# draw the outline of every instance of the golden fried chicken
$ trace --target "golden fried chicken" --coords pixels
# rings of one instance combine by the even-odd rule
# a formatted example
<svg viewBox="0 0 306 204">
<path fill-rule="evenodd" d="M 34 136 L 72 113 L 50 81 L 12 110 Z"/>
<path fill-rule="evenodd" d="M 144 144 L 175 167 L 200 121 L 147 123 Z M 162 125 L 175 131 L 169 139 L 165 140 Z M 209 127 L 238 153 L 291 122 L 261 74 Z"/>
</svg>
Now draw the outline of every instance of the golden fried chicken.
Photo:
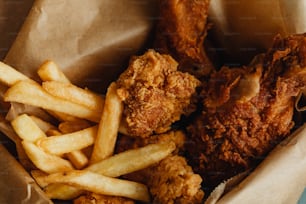
<svg viewBox="0 0 306 204">
<path fill-rule="evenodd" d="M 136 138 L 126 137 L 126 136 L 119 139 L 118 144 L 120 151 L 124 151 L 125 148 L 128 149 L 140 147 L 153 143 L 168 142 L 170 141 L 175 143 L 177 148 L 173 153 L 173 154 L 154 165 L 145 169 L 124 176 L 125 179 L 136 181 L 147 185 L 152 196 L 152 202 L 158 204 L 192 204 L 201 203 L 205 193 L 201 189 L 201 184 L 202 180 L 200 175 L 194 173 L 191 167 L 187 164 L 186 160 L 183 156 L 179 156 L 183 150 L 186 137 L 182 131 L 170 131 L 170 132 L 163 134 L 151 136 L 147 138 L 142 138 L 138 137 Z"/>
<path fill-rule="evenodd" d="M 306 87 L 306 34 L 293 35 L 283 39 L 279 36 L 276 37 L 272 48 L 265 54 L 260 62 L 251 66 L 238 68 L 231 68 L 224 67 L 216 73 L 212 74 L 203 91 L 202 112 L 188 128 L 188 132 L 192 142 L 186 143 L 190 156 L 189 160 L 195 171 L 202 176 L 204 185 L 210 191 L 223 180 L 228 178 L 238 173 L 256 166 L 259 161 L 282 140 L 289 135 L 294 125 L 293 119 L 295 98 L 301 90 Z"/>
<path fill-rule="evenodd" d="M 123 116 L 124 122 L 127 126 L 128 135 L 146 137 L 155 133 L 163 133 L 170 129 L 171 124 L 179 120 L 182 115 L 187 115 L 195 110 L 193 99 L 196 93 L 196 88 L 200 83 L 196 78 L 189 74 L 177 71 L 177 63 L 173 58 L 168 55 L 162 55 L 152 50 L 148 50 L 143 56 L 132 57 L 127 70 L 122 73 L 117 81 L 118 89 L 117 93 L 124 103 L 124 111 Z"/>
<path fill-rule="evenodd" d="M 199 174 L 194 174 L 193 170 L 187 163 L 185 158 L 181 156 L 175 155 L 174 156 L 170 156 L 161 161 L 159 164 L 147 169 L 146 173 L 147 177 L 147 184 L 149 188 L 150 192 L 153 197 L 153 203 L 164 204 L 193 204 L 202 203 L 204 193 L 201 189 L 201 185 L 202 179 Z"/>
<path fill-rule="evenodd" d="M 86 194 L 81 196 L 73 201 L 73 204 L 135 204 L 135 202 L 133 200 L 126 198 L 121 197 L 109 196 L 92 193 L 88 193 Z"/>
<path fill-rule="evenodd" d="M 190 73 L 200 78 L 207 75 L 214 69 L 212 64 L 204 49 L 204 40 L 206 36 L 208 27 L 207 19 L 210 0 L 159 0 L 159 9 L 160 13 L 155 36 L 154 47 L 157 50 L 162 53 L 169 54 L 175 58 L 179 63 L 180 70 L 188 71 Z"/>
</svg>

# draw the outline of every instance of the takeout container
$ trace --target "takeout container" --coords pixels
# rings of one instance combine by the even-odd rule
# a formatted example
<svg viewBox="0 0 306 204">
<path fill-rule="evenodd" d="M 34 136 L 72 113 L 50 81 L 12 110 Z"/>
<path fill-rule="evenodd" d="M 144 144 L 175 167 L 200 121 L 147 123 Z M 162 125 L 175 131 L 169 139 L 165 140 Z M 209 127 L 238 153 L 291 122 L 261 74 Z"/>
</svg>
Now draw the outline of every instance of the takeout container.
<svg viewBox="0 0 306 204">
<path fill-rule="evenodd" d="M 34 2 L 27 0 L 17 11 L 21 12 L 25 18 L 20 19 L 4 16 L 0 26 L 4 29 L 0 32 L 6 33 L 11 22 L 2 22 L 8 18 L 13 19 L 15 23 L 10 35 L 4 35 L 9 40 L 6 44 L 8 51 L 5 56 L 4 61 L 32 78 L 37 79 L 36 70 L 41 63 L 47 59 L 52 59 L 60 66 L 68 77 L 75 83 L 81 86 L 86 86 L 98 92 L 103 93 L 110 82 L 116 79 L 126 67 L 130 55 L 140 54 L 146 49 L 150 47 L 150 40 L 154 33 L 154 27 L 157 17 L 156 2 L 152 0 L 133 0 L 129 1 L 119 0 L 114 1 L 106 0 L 77 1 L 73 0 L 38 0 Z M 284 36 L 293 33 L 306 32 L 306 23 L 303 10 L 306 6 L 305 1 L 265 0 L 240 1 L 234 0 L 215 0 L 211 2 L 209 19 L 212 23 L 212 28 L 209 32 L 209 39 L 212 45 L 209 49 L 219 55 L 221 64 L 236 66 L 249 63 L 254 55 L 262 52 L 269 47 L 275 34 L 280 33 Z M 231 185 L 233 180 L 221 184 L 209 199 L 207 203 L 272 203 L 293 203 L 298 200 L 306 184 L 306 159 L 305 155 L 306 139 L 306 129 L 303 125 L 298 132 L 282 143 L 249 176 L 243 174 L 235 188 Z M 34 181 L 8 151 L 0 145 L 0 162 L 1 166 L 0 183 L 0 203 L 52 203 L 44 195 Z M 7 7 L 8 11 L 18 7 L 16 1 L 0 1 Z M 13 43 L 14 32 L 18 35 Z M 26 14 L 30 7 L 29 15 Z M 230 189 L 231 191 L 223 196 Z"/>
</svg>

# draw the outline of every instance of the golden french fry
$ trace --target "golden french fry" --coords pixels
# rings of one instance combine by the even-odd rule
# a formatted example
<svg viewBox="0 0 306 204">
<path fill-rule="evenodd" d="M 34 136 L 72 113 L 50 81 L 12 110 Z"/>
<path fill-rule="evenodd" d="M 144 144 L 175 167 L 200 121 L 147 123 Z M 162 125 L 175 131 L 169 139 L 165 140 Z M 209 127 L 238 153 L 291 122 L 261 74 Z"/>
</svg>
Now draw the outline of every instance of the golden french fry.
<svg viewBox="0 0 306 204">
<path fill-rule="evenodd" d="M 62 81 L 60 82 L 70 83 L 70 81 L 62 71 L 57 65 L 54 61 L 48 60 L 47 60 L 40 66 L 37 72 L 39 76 L 42 80 L 43 81 Z"/>
<path fill-rule="evenodd" d="M 70 152 L 66 155 L 69 160 L 73 165 L 76 169 L 82 169 L 87 165 L 89 161 L 85 154 L 80 150 L 76 150 L 71 152 Z"/>
<path fill-rule="evenodd" d="M 98 127 L 97 126 L 93 126 L 93 127 L 88 128 L 75 132 L 61 135 L 51 136 L 44 138 L 41 139 L 37 141 L 37 145 L 46 151 L 46 152 L 57 155 L 62 155 L 62 154 L 71 152 L 76 150 L 80 150 L 93 144 L 94 143 Z"/>
<path fill-rule="evenodd" d="M 175 145 L 172 141 L 168 143 L 162 143 L 152 144 L 139 148 L 126 151 L 110 157 L 95 164 L 91 165 L 84 170 L 86 170 L 101 174 L 105 176 L 112 177 L 118 177 L 122 175 L 128 174 L 150 166 L 160 161 L 168 156 L 175 150 Z M 54 184 L 48 185 L 48 183 L 44 184 L 49 186 L 45 187 L 45 191 L 49 198 L 56 199 L 60 199 L 67 200 L 75 198 L 73 196 L 81 194 L 80 189 L 74 187 L 74 188 L 68 186 L 63 184 Z M 56 187 L 52 186 L 56 185 Z"/>
<path fill-rule="evenodd" d="M 66 121 L 76 121 L 80 119 L 81 118 L 78 118 L 74 116 L 70 115 L 66 113 L 59 112 L 53 111 L 49 111 L 47 112 L 59 121 L 63 122 Z"/>
<path fill-rule="evenodd" d="M 89 161 L 87 156 L 80 150 L 77 150 L 70 152 L 66 154 L 66 156 L 72 164 L 76 169 L 81 169 L 85 167 L 87 165 Z M 63 134 L 59 131 L 55 129 L 50 129 L 46 132 L 47 136 L 58 136 Z"/>
<path fill-rule="evenodd" d="M 31 118 L 31 117 L 26 114 L 21 114 L 23 115 L 17 116 L 13 121 L 12 119 L 11 124 L 14 130 L 18 135 L 21 139 L 31 142 L 35 142 L 41 138 L 45 138 L 46 136 L 45 134 Z"/>
<path fill-rule="evenodd" d="M 81 130 L 89 127 L 93 125 L 89 122 L 89 121 L 81 119 L 77 119 L 79 120 L 71 121 L 66 121 L 62 122 L 58 125 L 58 129 L 63 133 L 69 133 Z"/>
<path fill-rule="evenodd" d="M 81 105 L 68 101 L 59 98 L 51 95 L 44 90 L 40 85 L 26 81 L 18 82 L 8 89 L 4 96 L 4 100 L 7 102 L 17 102 L 39 107 L 48 110 L 55 111 L 68 114 L 73 116 L 90 120 L 90 121 L 99 122 L 101 117 L 101 113 L 87 108 Z"/>
<path fill-rule="evenodd" d="M 30 78 L 29 78 L 23 74 L 12 67 L 2 62 L 0 62 L 0 74 L 1 72 L 0 78 L 0 82 L 8 86 L 11 86 L 20 81 L 25 80 L 30 80 Z"/>
<path fill-rule="evenodd" d="M 26 153 L 35 166 L 39 169 L 47 173 L 63 172 L 64 171 L 72 170 L 73 168 L 70 162 L 58 156 L 49 154 L 45 152 L 33 143 L 24 140 L 23 142 L 22 140 L 22 145 Z"/>
<path fill-rule="evenodd" d="M 114 178 L 104 176 L 90 171 L 82 170 L 74 170 L 72 171 L 56 173 L 45 176 L 39 176 L 38 183 L 48 184 L 57 183 L 71 185 L 80 189 L 81 189 L 99 194 L 125 197 L 145 202 L 150 202 L 150 196 L 147 187 L 143 184 L 135 182 Z"/>
<path fill-rule="evenodd" d="M 56 183 L 52 184 L 50 184 L 45 187 L 44 188 L 44 192 L 47 197 L 51 199 L 67 200 L 71 200 L 76 198 L 84 192 L 84 191 L 77 188 L 73 186 L 64 184 Z"/>
<path fill-rule="evenodd" d="M 167 143 L 162 143 L 150 144 L 140 148 L 128 150 L 118 154 L 112 156 L 97 163 L 93 164 L 85 169 L 107 176 L 112 177 L 117 177 L 137 171 L 148 167 L 160 161 L 171 154 L 175 150 L 176 146 L 172 141 Z"/>
<path fill-rule="evenodd" d="M 56 129 L 56 127 L 52 124 L 46 121 L 45 121 L 38 117 L 32 115 L 30 116 L 29 116 L 36 124 L 42 131 L 46 133 L 47 131 L 52 129 Z"/>
<path fill-rule="evenodd" d="M 71 101 L 78 104 L 83 105 L 93 110 L 96 110 L 102 112 L 104 101 L 103 97 L 87 89 L 85 89 L 75 86 L 75 85 L 57 81 L 48 81 L 42 83 L 42 87 L 49 93 L 52 95 Z"/>
<path fill-rule="evenodd" d="M 107 91 L 103 110 L 101 118 L 93 151 L 90 161 L 91 163 L 95 163 L 112 155 L 114 151 L 115 144 L 117 137 L 119 127 L 123 110 L 123 104 L 118 96 L 116 91 L 117 87 L 115 82 L 110 84 L 110 85 Z"/>
</svg>

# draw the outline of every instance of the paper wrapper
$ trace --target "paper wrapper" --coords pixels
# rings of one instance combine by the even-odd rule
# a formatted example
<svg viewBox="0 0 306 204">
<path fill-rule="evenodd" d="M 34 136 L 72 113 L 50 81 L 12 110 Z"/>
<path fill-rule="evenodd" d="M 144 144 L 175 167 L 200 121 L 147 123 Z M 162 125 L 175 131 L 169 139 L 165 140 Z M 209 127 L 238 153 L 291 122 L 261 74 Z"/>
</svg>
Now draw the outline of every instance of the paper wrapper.
<svg viewBox="0 0 306 204">
<path fill-rule="evenodd" d="M 222 56 L 225 64 L 232 66 L 238 66 L 242 64 L 248 64 L 253 57 L 255 55 L 264 51 L 271 46 L 274 36 L 278 33 L 284 36 L 295 33 L 301 33 L 306 31 L 306 13 L 304 12 L 306 8 L 306 1 L 294 0 L 289 1 L 287 0 L 251 0 L 247 1 L 231 0 L 212 0 L 210 8 L 210 20 L 212 23 L 212 28 L 211 33 L 215 46 L 214 48 L 218 54 Z"/>
<path fill-rule="evenodd" d="M 142 52 L 149 41 L 156 18 L 156 1 L 127 0 L 94 0 L 88 1 L 62 0 L 55 1 L 49 0 L 37 0 L 31 8 L 30 12 L 8 53 L 4 61 L 30 77 L 37 79 L 36 70 L 41 63 L 47 59 L 52 59 L 62 68 L 67 76 L 77 85 L 86 86 L 100 92 L 104 92 L 108 84 L 117 78 L 120 73 L 126 68 L 127 61 L 131 55 Z M 223 57 L 224 63 L 236 65 L 250 62 L 254 55 L 269 47 L 273 37 L 276 33 L 287 34 L 306 31 L 306 25 L 304 10 L 306 3 L 297 0 L 291 1 L 279 0 L 263 1 L 212 0 L 210 14 L 210 20 L 213 24 L 212 29 L 209 33 L 210 38 L 215 46 L 211 48 L 218 52 Z M 247 177 L 235 188 L 228 192 L 228 187 L 233 188 L 231 184 L 236 182 L 224 183 L 218 188 L 219 192 L 214 192 L 215 197 L 210 198 L 209 203 L 295 203 L 306 185 L 306 164 L 305 154 L 306 140 L 306 130 L 303 126 L 298 134 L 280 145 L 252 174 Z M 0 175 L 1 195 L 0 203 L 49 203 L 30 177 L 10 155 L 0 145 L 0 164 L 4 169 Z"/>
<path fill-rule="evenodd" d="M 155 10 L 154 4 L 150 1 L 140 1 L 136 0 L 132 1 L 120 0 L 113 1 L 107 0 L 92 0 L 85 3 L 80 1 L 68 0 L 53 1 L 49 0 L 37 0 L 35 3 L 15 42 L 4 60 L 32 78 L 38 79 L 36 72 L 38 66 L 47 59 L 52 59 L 62 68 L 64 72 L 73 83 L 95 89 L 100 88 L 96 91 L 104 91 L 110 82 L 117 78 L 120 73 L 125 69 L 124 65 L 132 54 L 137 53 L 144 45 L 148 39 L 153 25 Z"/>
</svg>

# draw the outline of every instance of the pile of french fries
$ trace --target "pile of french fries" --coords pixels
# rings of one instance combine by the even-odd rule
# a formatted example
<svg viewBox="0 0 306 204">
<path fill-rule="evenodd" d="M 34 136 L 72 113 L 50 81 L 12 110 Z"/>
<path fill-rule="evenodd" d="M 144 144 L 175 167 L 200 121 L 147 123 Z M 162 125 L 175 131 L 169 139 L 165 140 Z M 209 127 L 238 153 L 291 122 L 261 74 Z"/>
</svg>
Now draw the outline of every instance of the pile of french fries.
<svg viewBox="0 0 306 204">
<path fill-rule="evenodd" d="M 123 197 L 144 202 L 150 202 L 150 194 L 148 188 L 143 184 L 122 179 L 120 176 L 149 167 L 171 154 L 175 147 L 175 143 L 157 143 L 115 154 L 114 151 L 118 133 L 124 130 L 120 122 L 122 117 L 123 105 L 116 93 L 116 81 L 110 84 L 105 95 L 98 94 L 85 88 L 78 87 L 71 82 L 53 61 L 48 60 L 39 67 L 37 73 L 42 81 L 38 82 L 29 78 L 7 64 L 0 62 L 0 83 L 7 87 L 3 97 L 4 102 L 22 104 L 46 111 L 55 121 L 49 121 L 22 111 L 7 122 L 18 137 L 13 137 L 18 153 L 24 153 L 34 167 L 30 170 L 31 175 L 50 199 L 73 200 L 85 192 L 90 192 L 98 194 Z"/>
</svg>

